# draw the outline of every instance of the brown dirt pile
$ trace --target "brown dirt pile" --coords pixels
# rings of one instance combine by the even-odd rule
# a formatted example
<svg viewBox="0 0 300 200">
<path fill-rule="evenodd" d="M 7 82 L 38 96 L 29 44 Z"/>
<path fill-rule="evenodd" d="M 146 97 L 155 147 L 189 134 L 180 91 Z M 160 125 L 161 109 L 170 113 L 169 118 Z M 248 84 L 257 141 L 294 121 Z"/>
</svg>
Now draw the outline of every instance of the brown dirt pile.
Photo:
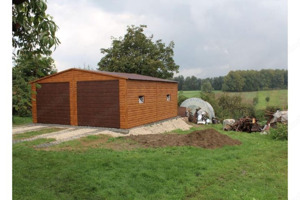
<svg viewBox="0 0 300 200">
<path fill-rule="evenodd" d="M 238 140 L 233 139 L 226 135 L 224 135 L 213 129 L 207 129 L 205 130 L 195 131 L 189 134 L 184 135 L 176 134 L 162 134 L 140 135 L 132 135 L 125 138 L 133 140 L 142 145 L 146 147 L 156 147 L 177 146 L 192 146 L 206 148 L 211 149 L 218 148 L 222 147 L 226 145 L 239 145 L 242 143 Z"/>
</svg>

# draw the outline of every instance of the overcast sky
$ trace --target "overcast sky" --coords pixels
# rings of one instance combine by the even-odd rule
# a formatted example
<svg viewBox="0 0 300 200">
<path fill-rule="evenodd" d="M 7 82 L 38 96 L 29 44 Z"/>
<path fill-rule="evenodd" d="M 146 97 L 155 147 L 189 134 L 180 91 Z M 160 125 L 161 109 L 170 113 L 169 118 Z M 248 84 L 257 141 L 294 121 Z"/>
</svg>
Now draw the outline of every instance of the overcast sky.
<svg viewBox="0 0 300 200">
<path fill-rule="evenodd" d="M 276 69 L 287 69 L 287 0 L 179 0 L 154 0 L 150 1 L 142 0 L 79 0 L 75 1 L 59 0 L 50 0 L 48 4 L 48 14 L 52 15 L 59 28 L 57 35 L 61 42 L 52 56 L 55 60 L 58 71 L 74 67 L 80 67 L 89 66 L 96 69 L 98 63 L 103 56 L 100 52 L 100 48 L 107 48 L 111 46 L 111 36 L 116 37 L 124 36 L 127 26 L 144 24 L 148 26 L 145 32 L 149 37 L 152 33 L 155 40 L 160 39 L 167 44 L 171 41 L 175 42 L 174 55 L 175 63 L 180 66 L 178 75 L 190 76 L 194 75 L 200 78 L 213 77 L 226 75 L 230 70 L 271 68 Z"/>
</svg>

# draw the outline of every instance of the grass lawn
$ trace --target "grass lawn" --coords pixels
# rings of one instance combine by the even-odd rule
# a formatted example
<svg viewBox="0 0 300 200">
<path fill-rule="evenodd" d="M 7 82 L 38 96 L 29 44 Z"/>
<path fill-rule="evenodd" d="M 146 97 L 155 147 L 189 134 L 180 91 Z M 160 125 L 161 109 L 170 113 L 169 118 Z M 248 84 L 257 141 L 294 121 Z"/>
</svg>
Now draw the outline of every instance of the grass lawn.
<svg viewBox="0 0 300 200">
<path fill-rule="evenodd" d="M 229 95 L 241 95 L 243 102 L 252 104 L 253 100 L 253 98 L 257 96 L 258 98 L 258 104 L 254 107 L 257 109 L 265 109 L 267 105 L 268 106 L 276 106 L 282 109 L 287 109 L 288 101 L 288 90 L 268 90 L 266 91 L 243 92 L 225 92 Z M 184 95 L 189 98 L 194 97 L 200 97 L 200 91 L 183 91 L 183 95 Z M 213 91 L 215 92 L 217 97 L 221 95 L 224 92 L 220 91 Z M 265 101 L 266 97 L 270 97 L 270 101 L 269 102 Z"/>
<path fill-rule="evenodd" d="M 59 131 L 64 129 L 62 128 L 46 128 L 44 129 L 39 130 L 35 131 L 32 131 L 24 133 L 18 134 L 14 134 L 13 137 L 14 140 L 18 140 L 22 139 L 29 138 L 39 135 L 49 133 Z"/>
<path fill-rule="evenodd" d="M 91 147 L 80 150 L 81 145 L 101 139 L 106 144 L 114 144 L 121 145 L 128 142 L 121 138 L 106 138 L 102 136 L 92 136 L 60 144 L 59 147 L 54 147 L 47 150 L 36 150 L 31 146 L 48 141 L 40 140 L 15 144 L 13 146 L 13 199 L 50 199 L 154 199 L 252 199 L 287 199 L 287 141 L 276 141 L 265 135 L 234 132 L 223 132 L 220 125 L 208 125 L 219 131 L 241 141 L 243 145 L 235 146 L 228 146 L 217 149 L 207 149 L 192 147 L 142 148 L 136 148 L 128 150 L 124 149 L 115 150 L 99 145 L 91 145 Z M 73 147 L 68 150 L 63 150 L 63 147 Z M 184 134 L 191 132 L 175 131 Z M 200 128 L 192 128 L 196 130 Z"/>
<path fill-rule="evenodd" d="M 23 125 L 32 123 L 32 117 L 25 117 L 13 116 L 13 125 Z"/>
</svg>

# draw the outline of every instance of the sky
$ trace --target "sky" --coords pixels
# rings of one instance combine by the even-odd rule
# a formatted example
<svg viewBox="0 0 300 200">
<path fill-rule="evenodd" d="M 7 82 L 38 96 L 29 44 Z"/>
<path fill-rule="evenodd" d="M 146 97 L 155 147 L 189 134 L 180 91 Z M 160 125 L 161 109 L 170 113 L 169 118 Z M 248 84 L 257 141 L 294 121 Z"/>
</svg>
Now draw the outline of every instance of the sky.
<svg viewBox="0 0 300 200">
<path fill-rule="evenodd" d="M 128 25 L 147 25 L 145 32 L 146 36 L 154 35 L 153 40 L 161 39 L 166 45 L 174 40 L 174 61 L 180 66 L 178 75 L 189 76 L 193 75 L 200 78 L 224 76 L 231 70 L 287 69 L 287 50 L 288 46 L 287 31 L 287 0 L 281 0 L 163 0 L 154 0 L 150 1 L 140 0 L 79 0 L 75 1 L 59 0 L 50 0 L 48 4 L 47 13 L 51 15 L 59 28 L 57 36 L 61 42 L 52 55 L 55 61 L 56 67 L 59 71 L 75 67 L 83 68 L 88 66 L 93 69 L 97 69 L 97 64 L 104 55 L 100 53 L 101 48 L 111 48 L 111 37 L 124 37 Z"/>
</svg>

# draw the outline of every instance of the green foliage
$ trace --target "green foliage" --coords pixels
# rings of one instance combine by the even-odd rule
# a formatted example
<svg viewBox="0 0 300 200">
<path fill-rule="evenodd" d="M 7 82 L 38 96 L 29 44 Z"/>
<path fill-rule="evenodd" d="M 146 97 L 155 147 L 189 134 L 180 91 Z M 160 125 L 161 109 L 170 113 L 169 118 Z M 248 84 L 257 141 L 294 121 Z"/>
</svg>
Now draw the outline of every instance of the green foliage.
<svg viewBox="0 0 300 200">
<path fill-rule="evenodd" d="M 175 77 L 172 79 L 178 82 L 178 91 L 184 90 L 183 89 L 183 85 L 185 80 L 183 76 L 181 75 L 177 77 Z"/>
<path fill-rule="evenodd" d="M 186 100 L 187 99 L 189 98 L 185 96 L 181 93 L 179 93 L 178 96 L 178 106 L 180 106 L 182 102 Z"/>
<path fill-rule="evenodd" d="M 272 89 L 286 89 L 287 87 L 287 81 L 288 77 L 287 70 L 283 70 L 275 69 L 277 70 L 268 69 L 264 69 L 259 71 L 251 70 L 245 70 L 231 71 L 224 77 L 224 81 L 222 89 L 224 91 L 240 92 L 241 91 L 252 91 Z"/>
<path fill-rule="evenodd" d="M 13 125 L 23 125 L 32 123 L 32 117 L 25 117 L 13 116 Z"/>
<path fill-rule="evenodd" d="M 221 126 L 212 126 L 222 133 L 241 141 L 243 145 L 233 146 L 227 146 L 216 149 L 205 149 L 193 147 L 176 147 L 141 149 L 121 151 L 116 151 L 99 147 L 80 152 L 68 151 L 50 151 L 36 150 L 29 147 L 37 143 L 37 141 L 17 144 L 13 145 L 12 181 L 13 185 L 13 199 L 138 199 L 230 199 L 234 200 L 247 199 L 287 199 L 287 141 L 276 141 L 258 133 L 248 134 L 237 132 L 223 132 Z M 121 142 L 126 140 L 118 140 Z"/>
<path fill-rule="evenodd" d="M 23 54 L 19 54 L 15 59 L 15 65 L 12 70 L 13 74 L 12 78 L 13 92 L 13 114 L 24 117 L 25 116 L 31 116 L 31 87 L 29 82 L 34 80 L 56 72 L 54 64 L 54 60 L 50 57 L 44 57 L 40 55 L 36 55 L 30 54 L 27 55 Z"/>
<path fill-rule="evenodd" d="M 269 102 L 270 101 L 270 97 L 268 96 L 265 98 L 266 102 Z"/>
<path fill-rule="evenodd" d="M 204 100 L 205 101 L 209 102 L 213 108 L 216 116 L 219 117 L 220 117 L 221 113 L 222 112 L 220 107 L 219 104 L 218 99 L 216 97 L 215 93 L 211 93 L 201 92 L 200 94 L 200 98 Z"/>
<path fill-rule="evenodd" d="M 52 52 L 51 49 L 54 45 L 55 48 L 60 42 L 56 36 L 56 32 L 58 27 L 53 20 L 51 16 L 46 13 L 47 5 L 45 0 L 12 0 L 12 23 L 13 27 L 12 32 L 12 46 L 16 49 L 18 54 L 22 52 L 26 54 L 38 54 L 51 55 Z"/>
<path fill-rule="evenodd" d="M 278 110 L 280 110 L 280 108 L 276 106 L 267 106 L 265 110 L 266 115 L 268 113 L 274 113 Z"/>
<path fill-rule="evenodd" d="M 222 94 L 218 99 L 218 104 L 220 108 L 219 112 L 217 116 L 224 119 L 225 118 L 232 118 L 237 119 L 243 117 L 248 116 L 250 117 L 255 115 L 255 111 L 254 106 L 250 104 L 242 103 L 242 97 L 237 95 L 229 96 L 231 95 L 226 94 Z"/>
<path fill-rule="evenodd" d="M 255 107 L 258 103 L 258 97 L 257 96 L 253 98 L 253 104 Z"/>
<path fill-rule="evenodd" d="M 183 90 L 188 90 L 186 89 L 193 90 L 199 90 L 201 85 L 201 81 L 194 76 L 189 77 L 190 76 L 186 77 L 186 78 L 182 87 Z"/>
<path fill-rule="evenodd" d="M 222 88 L 223 91 L 235 91 L 239 92 L 242 91 L 245 84 L 245 80 L 244 79 L 239 72 L 240 71 L 230 71 L 226 77 L 225 75 L 224 82 Z"/>
<path fill-rule="evenodd" d="M 242 98 L 242 103 L 251 104 L 253 104 L 253 98 L 258 97 L 258 103 L 255 107 L 255 109 L 262 110 L 266 109 L 266 107 L 270 106 L 274 106 L 279 109 L 282 110 L 287 110 L 288 105 L 287 96 L 288 91 L 286 90 L 269 90 L 265 91 L 245 92 L 238 92 L 240 93 L 234 92 L 226 92 L 218 91 L 214 90 L 213 93 L 215 94 L 216 98 L 218 98 L 224 93 L 229 94 L 227 95 L 233 96 L 239 94 Z M 189 98 L 193 97 L 197 97 L 199 98 L 201 97 L 199 91 L 182 91 L 183 95 Z M 265 100 L 265 96 L 270 96 L 270 101 L 268 104 Z"/>
<path fill-rule="evenodd" d="M 214 89 L 211 84 L 210 81 L 206 80 L 204 81 L 203 82 L 201 86 L 201 90 L 202 92 L 211 93 Z"/>
<path fill-rule="evenodd" d="M 178 86 L 179 90 L 186 90 L 184 91 L 193 90 L 199 90 L 202 86 L 202 84 L 206 81 L 210 82 L 214 90 L 219 90 L 235 92 L 244 91 L 253 91 L 275 89 L 287 89 L 288 79 L 288 75 L 287 70 L 283 70 L 275 69 L 277 70 L 268 69 L 264 69 L 259 71 L 251 70 L 247 70 L 231 71 L 224 77 L 222 76 L 218 77 L 201 79 L 194 76 L 190 76 L 184 77 L 181 75 L 173 79 L 179 82 Z"/>
<path fill-rule="evenodd" d="M 279 123 L 277 123 L 277 127 L 275 128 L 271 128 L 270 131 L 270 135 L 272 139 L 277 140 L 288 140 L 288 125 L 283 124 Z"/>
<path fill-rule="evenodd" d="M 144 29 L 148 27 L 145 25 L 141 25 L 137 27 L 133 25 L 127 27 L 127 32 L 124 37 L 117 38 L 113 38 L 112 47 L 106 49 L 102 48 L 100 52 L 106 55 L 98 62 L 99 70 L 118 72 L 134 73 L 139 74 L 152 76 L 160 78 L 168 79 L 173 77 L 174 72 L 178 72 L 179 66 L 175 64 L 173 58 L 174 54 L 173 49 L 175 44 L 172 40 L 167 47 L 161 40 L 153 41 L 152 42 L 153 36 L 147 37 L 144 33 Z"/>
<path fill-rule="evenodd" d="M 255 115 L 254 115 L 256 118 L 261 124 L 261 125 L 265 125 L 268 119 L 265 117 L 265 110 L 263 109 L 255 109 Z"/>
</svg>

